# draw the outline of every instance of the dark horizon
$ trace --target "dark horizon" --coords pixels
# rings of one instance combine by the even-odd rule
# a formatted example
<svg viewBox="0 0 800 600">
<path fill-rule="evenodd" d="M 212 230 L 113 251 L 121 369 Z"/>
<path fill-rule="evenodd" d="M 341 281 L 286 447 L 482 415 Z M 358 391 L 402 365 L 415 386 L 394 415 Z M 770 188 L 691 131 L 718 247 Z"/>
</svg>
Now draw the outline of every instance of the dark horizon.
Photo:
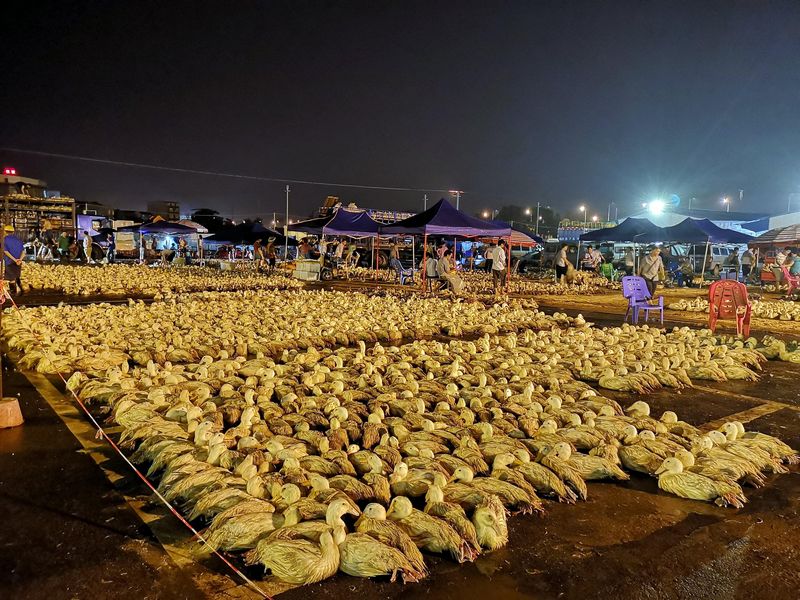
<svg viewBox="0 0 800 600">
<path fill-rule="evenodd" d="M 578 218 L 581 203 L 603 218 L 612 200 L 623 214 L 656 197 L 696 198 L 693 208 L 721 209 L 720 197 L 732 197 L 734 211 L 784 212 L 789 195 L 800 193 L 800 35 L 800 3 L 740 1 L 645 3 L 636 1 L 590 2 L 421 3 L 315 2 L 26 3 L 11 1 L 4 11 L 15 19 L 4 35 L 9 56 L 0 132 L 0 146 L 178 168 L 255 176 L 397 187 L 465 190 L 461 207 L 473 213 L 514 203 L 520 206 L 551 205 L 564 216 Z M 0 151 L 0 162 L 81 200 L 141 210 L 148 200 L 178 200 L 184 211 L 208 206 L 236 219 L 284 213 L 284 184 L 107 165 Z M 372 190 L 291 184 L 292 216 L 309 215 L 329 194 L 373 208 L 421 211 L 422 192 Z M 430 202 L 445 194 L 430 191 Z"/>
</svg>

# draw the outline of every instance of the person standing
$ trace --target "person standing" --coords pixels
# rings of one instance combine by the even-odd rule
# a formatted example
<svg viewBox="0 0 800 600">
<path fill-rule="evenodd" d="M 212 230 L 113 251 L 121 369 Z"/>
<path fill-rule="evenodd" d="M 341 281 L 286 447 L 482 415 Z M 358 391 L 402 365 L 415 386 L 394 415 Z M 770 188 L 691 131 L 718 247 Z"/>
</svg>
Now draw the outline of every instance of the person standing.
<svg viewBox="0 0 800 600">
<path fill-rule="evenodd" d="M 505 240 L 500 240 L 499 244 L 494 250 L 493 255 L 492 272 L 494 292 L 496 296 L 505 292 L 506 279 L 507 275 L 507 256 L 505 246 Z"/>
<path fill-rule="evenodd" d="M 627 276 L 633 275 L 635 264 L 635 260 L 634 251 L 632 247 L 628 247 L 625 252 L 624 259 L 624 269 Z"/>
<path fill-rule="evenodd" d="M 494 242 L 490 242 L 488 246 L 484 252 L 485 264 L 485 268 L 487 273 L 491 273 L 493 265 L 495 248 L 496 248 Z"/>
<path fill-rule="evenodd" d="M 24 244 L 17 236 L 13 235 L 14 230 L 13 226 L 5 225 L 4 250 L 4 280 L 9 283 L 9 292 L 14 293 L 23 294 L 21 282 L 21 271 L 24 254 Z"/>
<path fill-rule="evenodd" d="M 269 268 L 270 273 L 274 270 L 276 263 L 276 255 L 275 244 L 276 238 L 271 236 L 268 240 L 266 248 L 264 251 Z"/>
<path fill-rule="evenodd" d="M 589 244 L 586 249 L 585 253 L 581 262 L 581 267 L 583 271 L 590 271 L 594 270 L 594 263 L 593 246 Z"/>
<path fill-rule="evenodd" d="M 258 239 L 253 242 L 253 255 L 252 259 L 258 268 L 261 266 L 261 258 L 262 240 Z"/>
<path fill-rule="evenodd" d="M 346 242 L 344 238 L 341 238 L 336 246 L 334 253 L 334 259 L 337 266 L 342 262 L 344 255 L 346 247 Z"/>
<path fill-rule="evenodd" d="M 69 245 L 70 247 L 69 239 L 64 231 L 61 231 L 58 238 L 58 248 L 60 259 L 63 261 L 68 260 L 69 256 Z"/>
<path fill-rule="evenodd" d="M 109 264 L 113 264 L 115 262 L 116 252 L 116 248 L 115 239 L 113 234 L 108 234 L 107 239 L 108 244 L 107 249 L 107 253 L 106 257 Z"/>
<path fill-rule="evenodd" d="M 567 257 L 568 244 L 563 243 L 556 256 L 554 263 L 556 274 L 557 283 L 564 283 L 568 268 L 572 264 Z"/>
<path fill-rule="evenodd" d="M 645 279 L 646 285 L 651 297 L 654 297 L 657 285 L 659 280 L 663 265 L 660 255 L 661 250 L 660 247 L 654 247 L 642 260 L 639 271 L 639 275 Z"/>
<path fill-rule="evenodd" d="M 87 264 L 93 264 L 94 262 L 92 259 L 92 240 L 87 230 L 83 232 L 82 246 L 85 259 Z"/>
<path fill-rule="evenodd" d="M 740 260 L 742 272 L 742 280 L 745 282 L 748 282 L 751 271 L 753 262 L 753 253 L 748 246 L 743 253 Z"/>
</svg>

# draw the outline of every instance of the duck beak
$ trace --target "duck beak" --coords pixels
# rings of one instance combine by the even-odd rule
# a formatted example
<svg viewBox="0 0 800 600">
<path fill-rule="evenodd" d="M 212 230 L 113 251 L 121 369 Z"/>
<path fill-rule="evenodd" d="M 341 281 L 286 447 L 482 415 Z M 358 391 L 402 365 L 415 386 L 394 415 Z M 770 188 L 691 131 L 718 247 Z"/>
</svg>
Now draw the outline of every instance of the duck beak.
<svg viewBox="0 0 800 600">
<path fill-rule="evenodd" d="M 665 472 L 666 470 L 664 466 L 662 465 L 656 470 L 655 475 L 659 475 Z"/>
</svg>

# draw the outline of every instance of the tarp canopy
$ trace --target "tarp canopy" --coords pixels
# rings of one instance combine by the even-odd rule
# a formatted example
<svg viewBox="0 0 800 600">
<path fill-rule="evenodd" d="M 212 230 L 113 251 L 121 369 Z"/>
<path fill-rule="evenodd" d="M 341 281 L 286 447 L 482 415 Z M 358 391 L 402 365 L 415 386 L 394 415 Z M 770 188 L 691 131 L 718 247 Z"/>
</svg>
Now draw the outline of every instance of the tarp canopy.
<svg viewBox="0 0 800 600">
<path fill-rule="evenodd" d="M 227 228 L 211 236 L 205 238 L 206 241 L 215 242 L 224 242 L 234 244 L 244 244 L 249 245 L 254 243 L 259 240 L 266 244 L 269 238 L 275 238 L 274 244 L 279 245 L 285 245 L 287 240 L 281 233 L 264 227 L 259 223 L 244 223 Z M 288 241 L 288 246 L 297 246 L 297 241 L 290 237 Z"/>
<path fill-rule="evenodd" d="M 662 230 L 646 218 L 639 218 L 629 217 L 617 226 L 609 228 L 603 228 L 582 234 L 579 238 L 581 242 L 641 242 L 643 237 L 655 235 Z"/>
<path fill-rule="evenodd" d="M 189 227 L 195 230 L 196 233 L 208 233 L 208 229 L 201 224 L 191 220 L 187 219 L 183 219 L 177 222 L 180 224 Z"/>
<path fill-rule="evenodd" d="M 722 228 L 707 219 L 696 219 L 688 218 L 673 226 L 664 228 L 661 234 L 663 239 L 642 241 L 666 241 L 682 243 L 697 243 L 708 242 L 718 244 L 740 244 L 749 242 L 754 237 L 738 231 Z"/>
<path fill-rule="evenodd" d="M 511 228 L 507 225 L 500 225 L 470 216 L 454 207 L 443 198 L 428 209 L 404 220 L 388 225 L 381 225 L 380 230 L 380 235 L 436 235 L 470 237 L 508 237 L 511 233 Z"/>
<path fill-rule="evenodd" d="M 356 212 L 340 209 L 338 209 L 332 219 L 322 227 L 322 234 L 336 236 L 365 237 L 377 237 L 381 223 L 374 220 L 367 212 Z"/>
<path fill-rule="evenodd" d="M 137 232 L 143 234 L 187 235 L 192 234 L 197 232 L 194 228 L 178 223 L 161 220 L 152 222 L 118 228 L 119 232 Z"/>
<path fill-rule="evenodd" d="M 796 244 L 800 241 L 800 224 L 796 224 L 769 230 L 757 237 L 752 239 L 752 243 L 757 245 L 768 246 L 772 245 L 781 246 Z"/>
<path fill-rule="evenodd" d="M 511 237 L 510 242 L 512 246 L 524 246 L 531 247 L 537 245 L 545 245 L 545 240 L 539 236 L 523 228 L 510 225 L 505 222 L 497 220 L 492 220 L 493 224 L 501 225 L 507 227 L 511 227 Z"/>
<path fill-rule="evenodd" d="M 290 225 L 291 230 L 315 235 L 319 236 L 322 235 L 322 228 L 332 220 L 335 215 L 334 214 L 323 217 L 319 217 L 297 222 L 297 223 Z"/>
</svg>

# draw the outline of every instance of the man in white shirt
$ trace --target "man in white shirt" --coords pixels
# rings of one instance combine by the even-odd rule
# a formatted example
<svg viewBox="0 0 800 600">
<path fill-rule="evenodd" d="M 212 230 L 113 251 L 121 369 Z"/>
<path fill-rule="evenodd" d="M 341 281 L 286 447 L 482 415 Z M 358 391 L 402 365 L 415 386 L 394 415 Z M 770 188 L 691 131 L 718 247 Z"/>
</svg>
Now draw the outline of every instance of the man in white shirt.
<svg viewBox="0 0 800 600">
<path fill-rule="evenodd" d="M 86 261 L 89 265 L 95 263 L 92 259 L 92 241 L 89 235 L 88 231 L 83 231 L 83 248 Z"/>
<path fill-rule="evenodd" d="M 563 283 L 569 266 L 571 264 L 567 257 L 567 252 L 568 246 L 565 242 L 561 247 L 556 256 L 554 263 L 556 274 L 557 283 Z"/>
<path fill-rule="evenodd" d="M 496 248 L 493 242 L 490 242 L 486 248 L 484 252 L 485 266 L 486 272 L 491 272 L 493 264 L 494 254 Z"/>
<path fill-rule="evenodd" d="M 505 240 L 500 240 L 499 245 L 493 249 L 492 261 L 493 259 L 492 266 L 493 286 L 495 295 L 498 296 L 498 287 L 500 294 L 505 290 L 506 277 L 507 273 L 506 268 L 507 257 L 505 247 Z"/>
<path fill-rule="evenodd" d="M 640 265 L 639 275 L 644 278 L 651 297 L 654 297 L 661 270 L 663 265 L 660 255 L 661 247 L 654 247 L 648 255 L 643 258 Z"/>
</svg>

